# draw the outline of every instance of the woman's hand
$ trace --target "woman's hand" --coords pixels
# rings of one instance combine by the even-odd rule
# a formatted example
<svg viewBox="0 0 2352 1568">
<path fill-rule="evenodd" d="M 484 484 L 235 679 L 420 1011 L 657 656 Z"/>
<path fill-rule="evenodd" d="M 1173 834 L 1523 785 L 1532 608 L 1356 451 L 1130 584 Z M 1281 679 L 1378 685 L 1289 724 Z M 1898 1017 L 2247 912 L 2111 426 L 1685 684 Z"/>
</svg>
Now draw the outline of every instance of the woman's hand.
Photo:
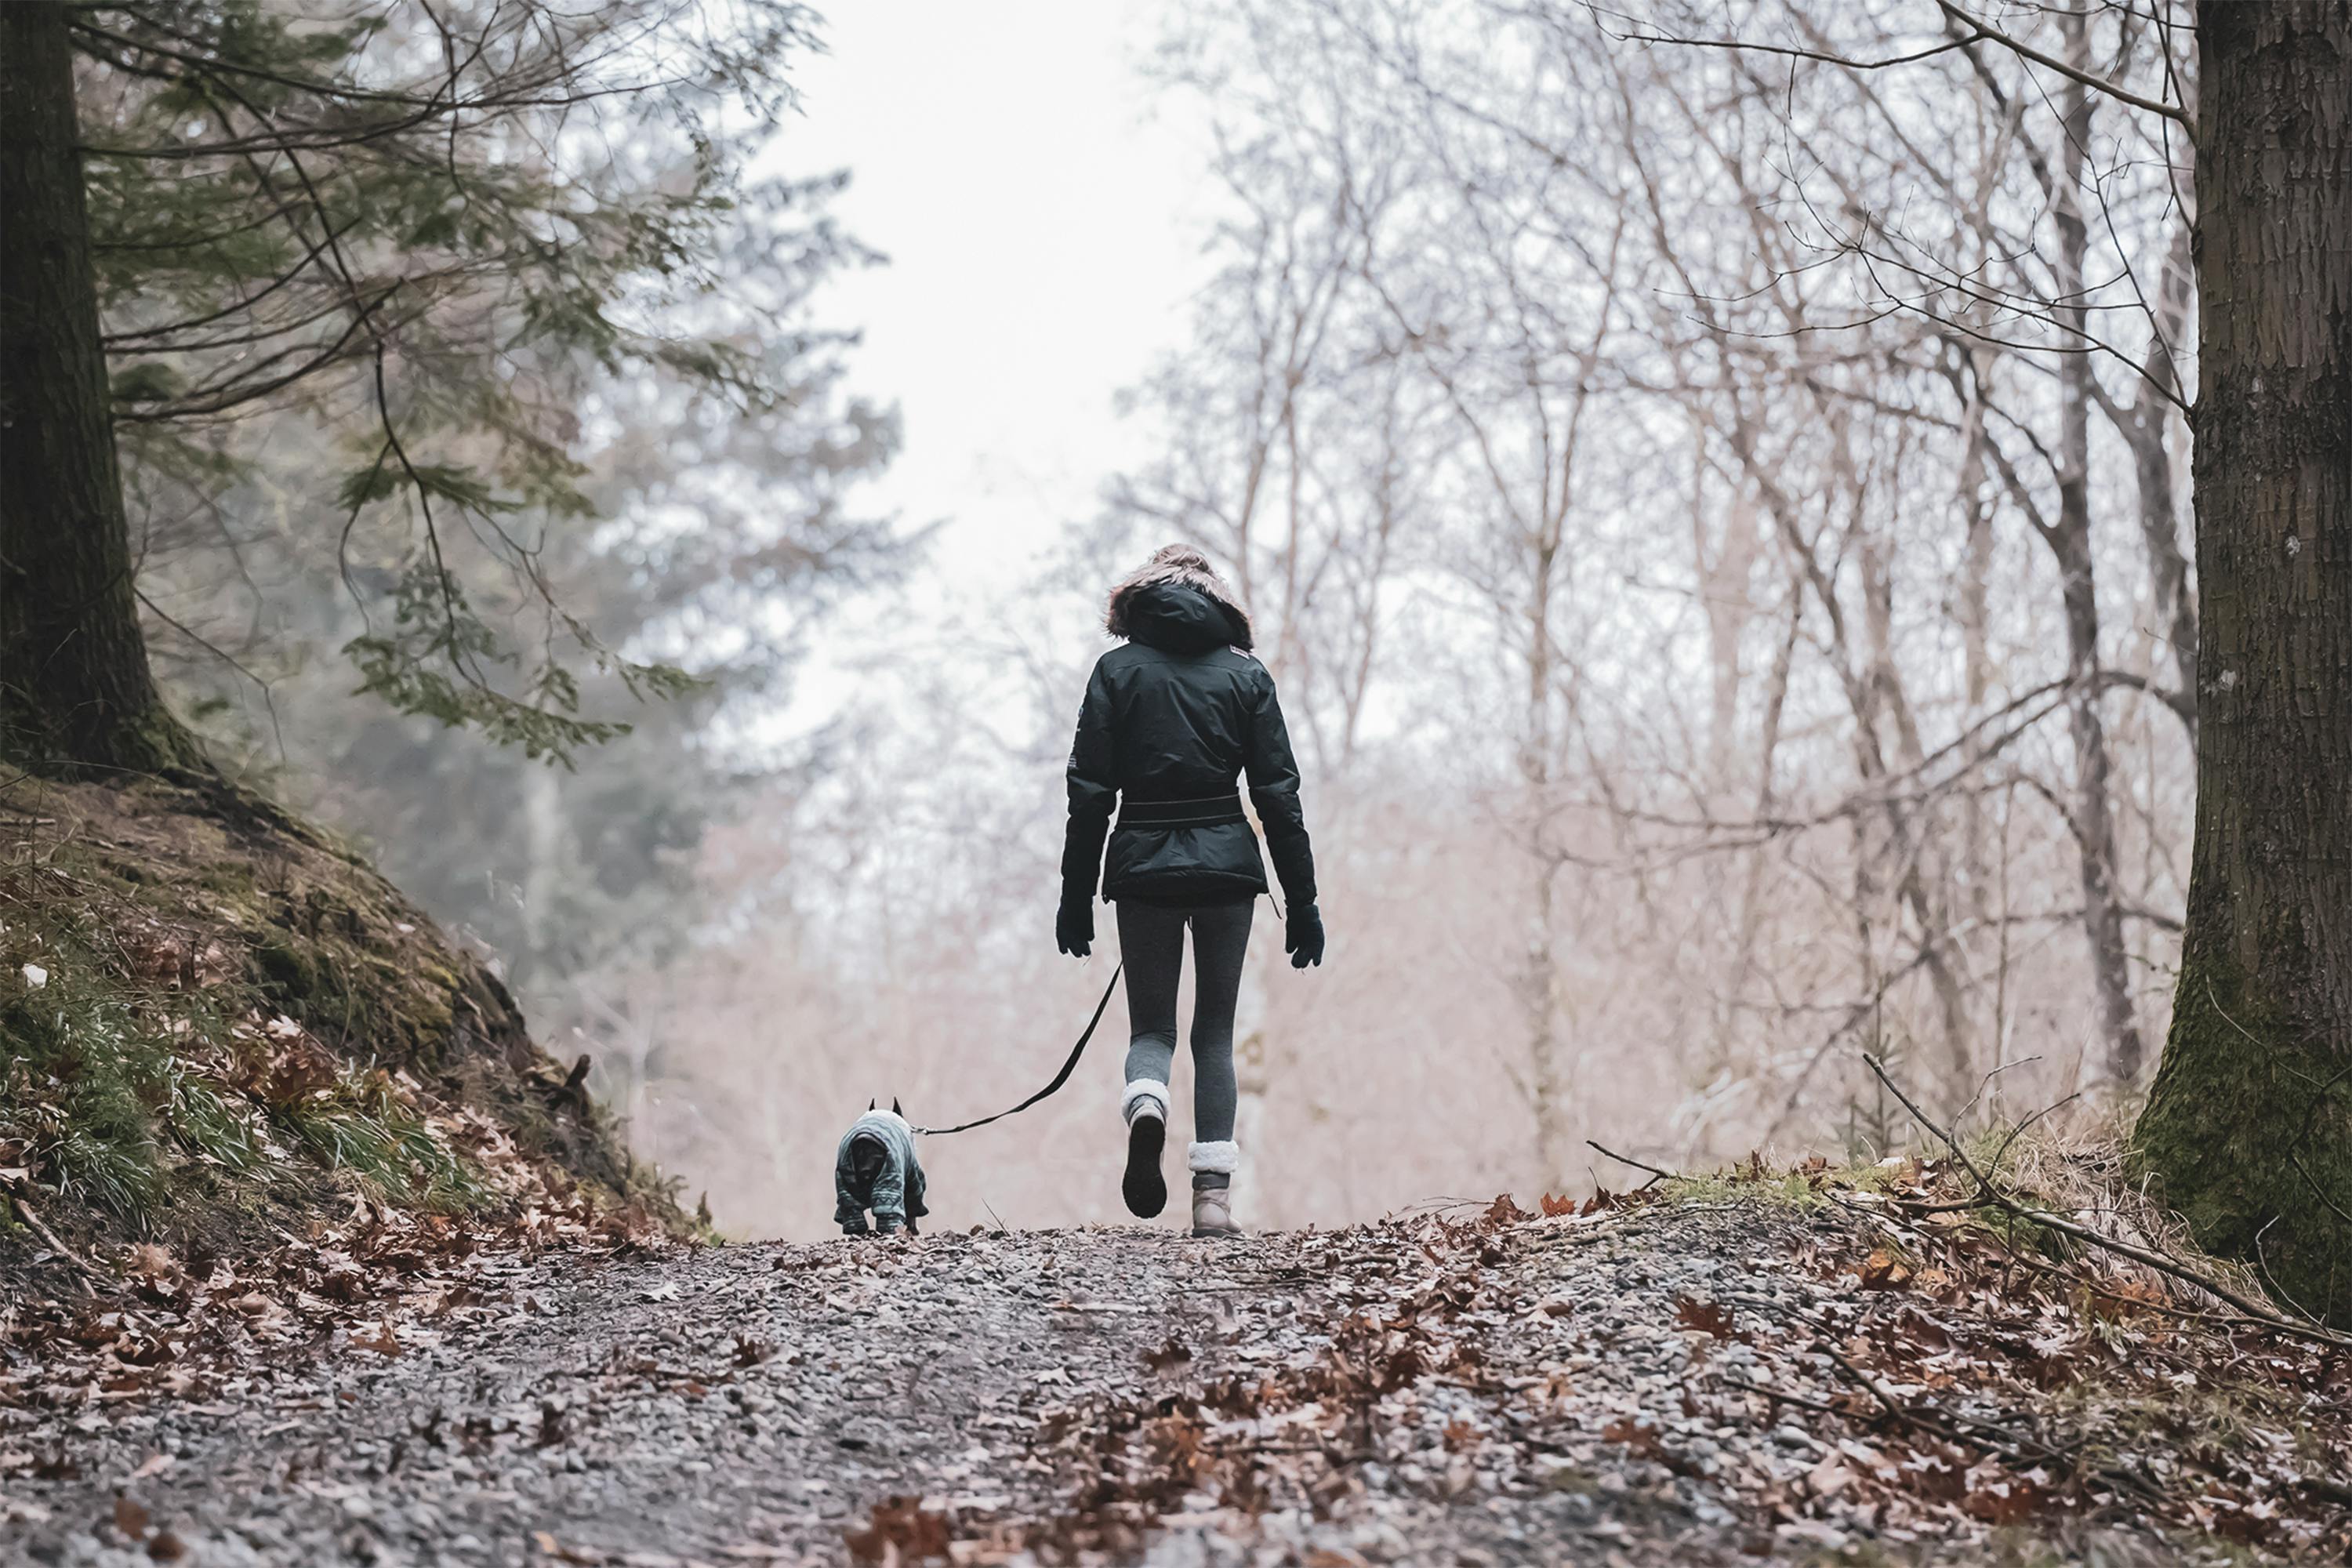
<svg viewBox="0 0 2352 1568">
<path fill-rule="evenodd" d="M 1057 945 L 1061 952 L 1083 958 L 1088 955 L 1095 932 L 1091 897 L 1066 894 L 1058 910 L 1055 926 Z"/>
<path fill-rule="evenodd" d="M 1295 903 L 1287 913 L 1286 945 L 1295 969 L 1303 969 L 1310 964 L 1319 965 L 1325 952 L 1325 932 L 1318 907 L 1312 902 L 1301 905 Z"/>
</svg>

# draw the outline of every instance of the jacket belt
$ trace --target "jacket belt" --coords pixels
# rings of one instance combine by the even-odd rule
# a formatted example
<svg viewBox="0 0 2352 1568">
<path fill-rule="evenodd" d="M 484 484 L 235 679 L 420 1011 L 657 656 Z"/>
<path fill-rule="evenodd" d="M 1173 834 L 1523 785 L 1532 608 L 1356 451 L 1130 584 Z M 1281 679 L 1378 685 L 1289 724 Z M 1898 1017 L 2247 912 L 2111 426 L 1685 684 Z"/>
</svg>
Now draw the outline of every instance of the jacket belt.
<svg viewBox="0 0 2352 1568">
<path fill-rule="evenodd" d="M 1158 828 L 1205 826 L 1247 822 L 1248 818 L 1242 808 L 1238 795 L 1176 800 L 1122 800 L 1117 828 Z"/>
</svg>

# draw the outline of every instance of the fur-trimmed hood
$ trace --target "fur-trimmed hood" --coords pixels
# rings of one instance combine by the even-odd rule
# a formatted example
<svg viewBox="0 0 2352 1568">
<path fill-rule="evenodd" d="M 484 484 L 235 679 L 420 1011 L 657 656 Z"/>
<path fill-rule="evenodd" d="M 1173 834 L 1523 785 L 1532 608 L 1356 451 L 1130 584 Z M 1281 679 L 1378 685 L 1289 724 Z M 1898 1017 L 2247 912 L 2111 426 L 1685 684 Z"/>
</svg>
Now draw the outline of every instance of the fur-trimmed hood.
<svg viewBox="0 0 2352 1568">
<path fill-rule="evenodd" d="M 1201 552 L 1188 545 L 1171 544 L 1156 551 L 1150 560 L 1111 589 L 1104 623 L 1111 635 L 1181 654 L 1204 652 L 1218 647 L 1253 647 L 1250 620 L 1238 597 Z"/>
</svg>

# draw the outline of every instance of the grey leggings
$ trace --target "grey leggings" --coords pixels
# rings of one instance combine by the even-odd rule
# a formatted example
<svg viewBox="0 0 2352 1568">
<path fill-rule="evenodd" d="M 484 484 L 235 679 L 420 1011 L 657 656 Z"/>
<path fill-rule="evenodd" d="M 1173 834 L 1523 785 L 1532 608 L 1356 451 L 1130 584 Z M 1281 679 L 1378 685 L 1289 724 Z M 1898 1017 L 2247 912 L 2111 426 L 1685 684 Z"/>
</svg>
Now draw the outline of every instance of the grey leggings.
<svg viewBox="0 0 2352 1568">
<path fill-rule="evenodd" d="M 1191 1038 L 1194 1077 L 1193 1098 L 1194 1139 L 1215 1143 L 1233 1140 L 1237 1093 L 1232 1053 L 1236 999 L 1254 910 L 1254 901 L 1196 907 L 1159 907 L 1121 900 L 1116 907 L 1130 1023 L 1130 1044 L 1125 1065 L 1125 1080 L 1169 1081 L 1176 1043 L 1177 994 L 1181 973 L 1184 929 L 1191 925 L 1198 971 Z"/>
</svg>

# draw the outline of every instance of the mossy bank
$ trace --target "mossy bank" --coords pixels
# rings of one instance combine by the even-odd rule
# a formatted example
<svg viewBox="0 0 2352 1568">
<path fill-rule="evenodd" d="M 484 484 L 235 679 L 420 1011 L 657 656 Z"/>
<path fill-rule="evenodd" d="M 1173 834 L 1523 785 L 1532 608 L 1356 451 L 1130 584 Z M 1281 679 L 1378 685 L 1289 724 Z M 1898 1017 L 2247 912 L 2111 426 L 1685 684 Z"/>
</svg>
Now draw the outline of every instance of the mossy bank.
<svg viewBox="0 0 2352 1568">
<path fill-rule="evenodd" d="M 348 1214 L 354 1202 L 520 1218 L 553 1205 L 668 1232 L 685 1228 L 668 1188 L 629 1158 L 610 1120 L 531 1039 L 514 1000 L 488 966 L 453 942 L 350 848 L 250 793 L 217 783 L 63 784 L 19 776 L 0 786 L 0 1265 L 31 1264 L 43 1253 L 105 1257 L 110 1245 L 148 1239 L 222 1254 L 274 1238 L 319 1213 Z"/>
</svg>

